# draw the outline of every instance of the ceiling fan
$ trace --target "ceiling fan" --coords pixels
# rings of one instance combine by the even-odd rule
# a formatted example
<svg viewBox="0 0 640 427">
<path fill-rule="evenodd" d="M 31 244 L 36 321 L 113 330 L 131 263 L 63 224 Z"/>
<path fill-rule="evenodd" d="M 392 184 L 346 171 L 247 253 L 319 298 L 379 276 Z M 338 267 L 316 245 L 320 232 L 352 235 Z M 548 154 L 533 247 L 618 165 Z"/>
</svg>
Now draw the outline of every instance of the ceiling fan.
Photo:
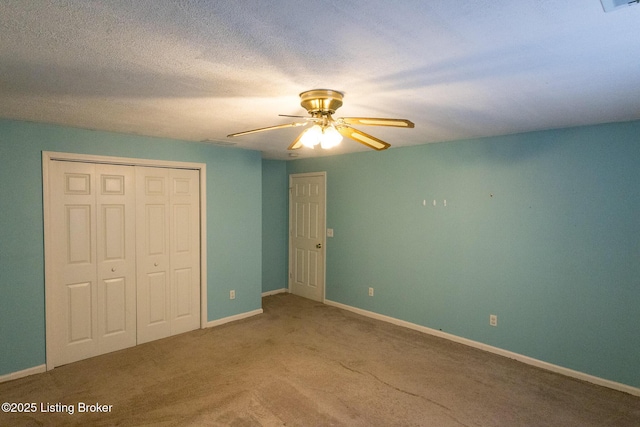
<svg viewBox="0 0 640 427">
<path fill-rule="evenodd" d="M 334 90 L 324 89 L 315 89 L 300 93 L 301 106 L 308 111 L 311 117 L 284 115 L 279 115 L 285 117 L 295 117 L 305 119 L 305 122 L 296 122 L 261 128 L 226 135 L 230 137 L 235 137 L 265 131 L 291 127 L 307 126 L 308 124 L 313 123 L 312 127 L 302 132 L 289 146 L 287 150 L 295 150 L 303 146 L 314 147 L 319 144 L 323 148 L 330 148 L 340 143 L 344 136 L 354 140 L 376 150 L 384 150 L 390 147 L 389 143 L 354 128 L 350 125 L 384 126 L 414 128 L 414 123 L 405 119 L 375 118 L 361 117 L 345 117 L 333 119 L 332 115 L 342 105 L 343 93 Z"/>
</svg>

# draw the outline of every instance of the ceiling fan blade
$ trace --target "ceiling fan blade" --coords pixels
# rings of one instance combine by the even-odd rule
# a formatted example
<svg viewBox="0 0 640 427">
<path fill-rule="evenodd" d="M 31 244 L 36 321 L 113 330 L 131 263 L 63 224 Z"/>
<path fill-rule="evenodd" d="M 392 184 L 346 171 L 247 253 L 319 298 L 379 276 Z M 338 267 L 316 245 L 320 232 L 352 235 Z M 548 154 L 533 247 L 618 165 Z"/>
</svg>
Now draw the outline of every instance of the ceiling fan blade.
<svg viewBox="0 0 640 427">
<path fill-rule="evenodd" d="M 287 149 L 289 150 L 293 150 L 301 148 L 303 145 L 301 141 L 302 136 L 304 135 L 305 131 L 302 131 L 298 136 L 290 145 Z"/>
<path fill-rule="evenodd" d="M 295 122 L 273 126 L 261 128 L 240 132 L 227 135 L 227 137 L 235 137 L 255 133 L 265 131 L 291 127 L 305 126 L 309 123 L 302 123 Z"/>
<path fill-rule="evenodd" d="M 308 118 L 307 116 L 295 115 L 278 114 L 278 116 L 283 117 L 300 118 Z"/>
<path fill-rule="evenodd" d="M 361 125 L 384 126 L 414 128 L 414 123 L 408 120 L 404 119 L 375 118 L 359 117 L 344 117 L 337 120 L 346 124 L 353 125 Z"/>
<path fill-rule="evenodd" d="M 337 130 L 344 136 L 354 140 L 378 151 L 384 150 L 390 147 L 390 144 L 377 138 L 356 129 L 344 125 L 342 126 L 336 126 Z"/>
</svg>

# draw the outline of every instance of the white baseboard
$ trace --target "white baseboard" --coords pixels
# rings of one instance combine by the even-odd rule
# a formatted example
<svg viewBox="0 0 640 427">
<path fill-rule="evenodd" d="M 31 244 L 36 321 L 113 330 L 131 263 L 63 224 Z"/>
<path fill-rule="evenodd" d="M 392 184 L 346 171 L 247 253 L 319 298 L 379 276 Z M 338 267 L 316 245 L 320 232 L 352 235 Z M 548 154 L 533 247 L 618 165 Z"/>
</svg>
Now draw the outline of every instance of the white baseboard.
<svg viewBox="0 0 640 427">
<path fill-rule="evenodd" d="M 633 387 L 628 385 L 605 379 L 546 362 L 523 355 L 475 341 L 416 324 L 355 307 L 329 300 L 325 300 L 326 304 L 359 314 L 368 317 L 383 321 L 442 338 L 492 353 L 519 361 L 526 364 L 605 387 L 631 394 L 631 395 L 640 396 L 640 388 Z"/>
<path fill-rule="evenodd" d="M 605 379 L 546 362 L 506 350 L 423 326 L 366 310 L 325 299 L 326 304 L 365 316 L 438 337 L 519 361 L 526 364 L 605 387 L 635 395 L 640 397 L 640 388 L 633 387 L 628 385 Z M 0 383 L 13 380 L 35 374 L 46 372 L 46 365 L 42 364 L 34 367 L 0 376 Z M 206 327 L 214 327 L 264 313 L 262 308 L 255 310 L 207 322 Z M 264 294 L 266 296 L 286 292 L 286 288 Z"/>
<path fill-rule="evenodd" d="M 288 292 L 288 289 L 286 288 L 282 288 L 280 289 L 264 292 L 260 295 L 263 297 L 264 297 L 278 294 Z"/>
<path fill-rule="evenodd" d="M 0 383 L 13 380 L 35 374 L 42 373 L 46 372 L 46 364 L 42 364 L 34 367 L 19 371 L 0 376 Z"/>
<path fill-rule="evenodd" d="M 250 317 L 264 313 L 263 312 L 263 308 L 259 309 L 223 318 L 207 322 L 206 328 L 218 326 L 231 322 L 244 319 Z"/>
</svg>

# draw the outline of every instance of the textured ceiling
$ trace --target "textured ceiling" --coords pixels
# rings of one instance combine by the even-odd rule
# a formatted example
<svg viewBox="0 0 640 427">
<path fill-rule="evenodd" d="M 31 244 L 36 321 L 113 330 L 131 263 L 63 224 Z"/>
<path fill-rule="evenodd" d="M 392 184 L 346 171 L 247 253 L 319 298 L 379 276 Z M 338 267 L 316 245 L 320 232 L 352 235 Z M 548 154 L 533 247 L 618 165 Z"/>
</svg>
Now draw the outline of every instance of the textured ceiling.
<svg viewBox="0 0 640 427">
<path fill-rule="evenodd" d="M 383 1 L 377 0 L 273 1 L 173 1 L 3 0 L 0 4 L 0 117 L 194 141 L 233 142 L 239 147 L 260 150 L 266 158 L 289 158 L 287 148 L 301 128 L 284 129 L 229 139 L 227 133 L 291 122 L 277 114 L 307 114 L 300 106 L 298 93 L 318 87 L 344 91 L 344 104 L 334 116 L 404 117 L 415 122 L 415 129 L 368 127 L 360 129 L 389 141 L 393 147 L 572 126 L 640 119 L 640 5 L 604 13 L 599 0 L 532 1 L 484 0 Z M 355 141 L 346 140 L 331 154 L 367 150 Z M 330 153 L 321 150 L 297 149 L 300 158 Z"/>
</svg>

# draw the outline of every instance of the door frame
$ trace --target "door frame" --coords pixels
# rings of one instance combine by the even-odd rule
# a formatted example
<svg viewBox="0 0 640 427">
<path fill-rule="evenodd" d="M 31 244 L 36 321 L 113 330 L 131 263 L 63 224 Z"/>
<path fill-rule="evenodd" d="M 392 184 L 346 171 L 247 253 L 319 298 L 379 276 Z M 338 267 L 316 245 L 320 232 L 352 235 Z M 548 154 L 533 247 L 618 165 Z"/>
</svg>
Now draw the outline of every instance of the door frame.
<svg viewBox="0 0 640 427">
<path fill-rule="evenodd" d="M 291 174 L 289 176 L 289 196 L 288 201 L 289 205 L 288 238 L 288 285 L 287 292 L 292 294 L 293 290 L 292 284 L 293 274 L 293 242 L 292 235 L 293 231 L 292 226 L 293 214 L 292 199 L 293 179 L 314 176 L 321 176 L 324 181 L 324 198 L 323 202 L 324 212 L 324 224 L 322 224 L 323 272 L 322 295 L 322 303 L 324 303 L 326 298 L 326 273 L 327 255 L 326 238 L 327 208 L 327 171 L 321 171 L 319 172 L 315 172 Z"/>
<path fill-rule="evenodd" d="M 47 304 L 47 296 L 53 295 L 53 266 L 46 260 L 51 260 L 53 248 L 52 244 L 49 200 L 51 195 L 49 185 L 50 171 L 50 162 L 55 161 L 63 161 L 119 165 L 156 167 L 178 169 L 190 169 L 199 171 L 200 215 L 200 329 L 206 328 L 207 322 L 207 257 L 206 250 L 207 246 L 206 227 L 206 164 L 202 163 L 144 159 L 58 152 L 42 151 L 42 176 L 44 232 L 45 278 L 45 330 L 46 370 L 54 369 L 53 360 L 53 316 L 51 304 Z"/>
</svg>

